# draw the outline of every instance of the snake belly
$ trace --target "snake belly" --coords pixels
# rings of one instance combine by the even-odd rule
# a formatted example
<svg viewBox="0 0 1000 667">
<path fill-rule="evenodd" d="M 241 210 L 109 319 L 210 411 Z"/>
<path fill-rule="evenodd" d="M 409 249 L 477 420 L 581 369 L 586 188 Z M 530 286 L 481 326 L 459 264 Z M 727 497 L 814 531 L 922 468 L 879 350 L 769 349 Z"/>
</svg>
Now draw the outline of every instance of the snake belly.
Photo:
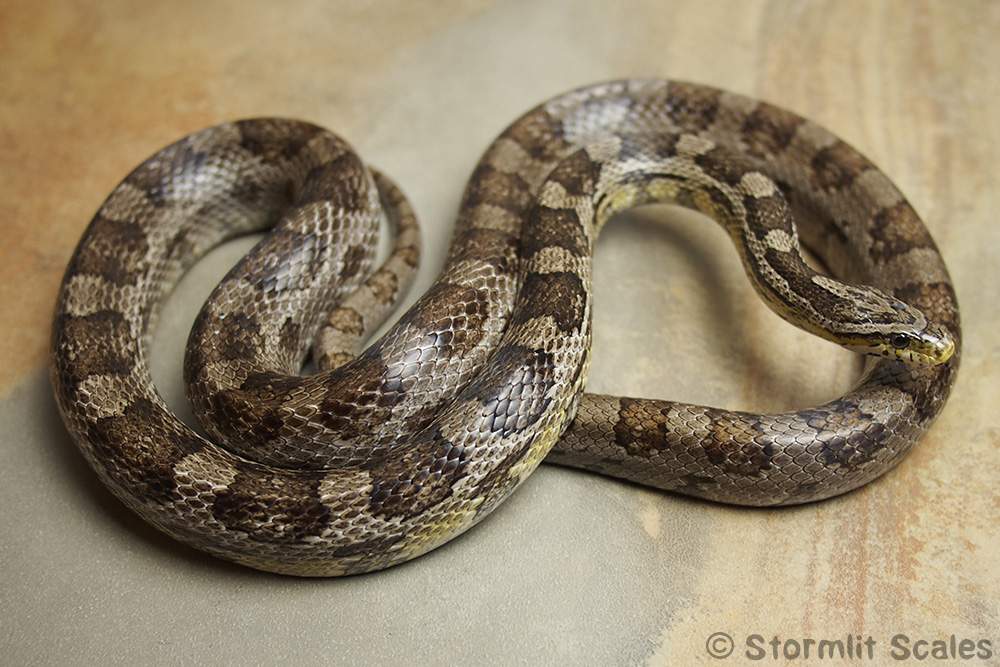
<svg viewBox="0 0 1000 667">
<path fill-rule="evenodd" d="M 917 309 L 959 341 L 958 307 L 946 268 L 924 224 L 886 176 L 848 145 L 817 125 L 773 105 L 693 83 L 631 79 L 590 86 L 553 98 L 520 117 L 489 146 L 466 186 L 448 258 L 438 280 L 388 332 L 362 351 L 360 343 L 408 286 L 419 250 L 413 213 L 392 181 L 365 166 L 344 141 L 312 124 L 282 119 L 252 119 L 208 128 L 163 149 L 134 170 L 103 203 L 73 255 L 60 289 L 53 331 L 52 380 L 59 408 L 72 437 L 105 485 L 141 517 L 182 542 L 222 558 L 259 569 L 296 575 L 327 576 L 373 571 L 412 559 L 463 533 L 503 501 L 545 459 L 691 495 L 742 505 L 781 505 L 826 498 L 861 486 L 896 465 L 940 412 L 955 378 L 959 355 L 938 366 L 920 366 L 872 357 L 855 389 L 826 405 L 777 415 L 758 415 L 670 402 L 583 394 L 590 348 L 592 246 L 599 229 L 615 212 L 645 202 L 672 201 L 703 211 L 726 227 L 758 292 L 780 314 L 803 327 L 809 313 L 845 312 L 855 307 L 849 292 L 808 273 L 798 253 L 799 234 L 839 278 L 870 284 Z M 152 384 L 147 358 L 158 307 L 188 266 L 227 238 L 266 228 L 274 229 L 217 287 L 195 322 L 185 362 L 185 379 L 205 438 L 172 415 Z M 372 271 L 377 229 L 384 217 L 398 230 L 390 261 Z M 311 349 L 319 372 L 299 375 Z"/>
</svg>

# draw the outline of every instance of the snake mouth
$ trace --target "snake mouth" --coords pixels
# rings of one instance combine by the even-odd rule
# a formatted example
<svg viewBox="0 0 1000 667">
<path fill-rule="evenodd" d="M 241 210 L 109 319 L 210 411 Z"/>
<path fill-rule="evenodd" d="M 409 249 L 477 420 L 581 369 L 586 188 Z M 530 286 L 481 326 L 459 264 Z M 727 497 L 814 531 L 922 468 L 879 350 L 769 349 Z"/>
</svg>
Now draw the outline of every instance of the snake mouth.
<svg viewBox="0 0 1000 667">
<path fill-rule="evenodd" d="M 920 335 L 920 340 L 923 349 L 920 351 L 930 365 L 940 365 L 948 362 L 954 354 L 956 349 L 956 344 L 954 339 L 947 330 L 935 324 L 929 324 Z"/>
<path fill-rule="evenodd" d="M 894 334 L 887 339 L 880 336 L 868 339 L 858 338 L 847 342 L 837 341 L 847 349 L 862 354 L 898 360 L 908 364 L 922 366 L 935 366 L 947 363 L 956 352 L 956 344 L 953 337 L 940 327 L 928 327 L 918 334 L 906 333 Z"/>
<path fill-rule="evenodd" d="M 954 354 L 956 347 L 954 340 L 950 337 L 946 337 L 939 340 L 933 347 L 933 349 L 929 356 L 933 365 L 939 365 L 948 362 Z"/>
<path fill-rule="evenodd" d="M 880 346 L 882 355 L 916 365 L 935 366 L 947 363 L 955 353 L 956 345 L 953 337 L 943 328 L 933 325 L 929 325 L 917 335 L 897 334 L 890 337 L 888 343 L 884 343 Z"/>
</svg>

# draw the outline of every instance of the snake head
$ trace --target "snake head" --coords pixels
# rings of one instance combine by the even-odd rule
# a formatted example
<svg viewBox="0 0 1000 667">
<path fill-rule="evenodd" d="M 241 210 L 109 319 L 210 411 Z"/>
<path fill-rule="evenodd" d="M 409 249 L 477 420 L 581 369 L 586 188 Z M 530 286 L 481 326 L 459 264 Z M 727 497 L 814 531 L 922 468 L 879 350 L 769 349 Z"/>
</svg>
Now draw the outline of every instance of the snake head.
<svg viewBox="0 0 1000 667">
<path fill-rule="evenodd" d="M 864 327 L 866 331 L 860 335 L 850 337 L 840 343 L 850 350 L 870 355 L 894 358 L 910 364 L 932 366 L 945 363 L 953 356 L 956 347 L 954 338 L 946 328 L 928 320 L 920 310 L 903 302 L 888 297 L 896 317 L 887 317 L 883 314 L 876 324 Z"/>
<path fill-rule="evenodd" d="M 834 323 L 829 338 L 850 350 L 870 355 L 894 358 L 910 364 L 934 366 L 945 363 L 953 356 L 956 347 L 954 338 L 946 328 L 928 319 L 923 311 L 874 287 L 844 284 L 825 277 L 816 277 L 814 282 L 842 299 L 827 312 L 830 321 Z"/>
<path fill-rule="evenodd" d="M 955 341 L 949 332 L 942 326 L 929 322 L 921 331 L 899 331 L 889 335 L 879 343 L 881 356 L 894 357 L 906 362 L 924 365 L 938 365 L 947 362 L 955 352 Z"/>
</svg>

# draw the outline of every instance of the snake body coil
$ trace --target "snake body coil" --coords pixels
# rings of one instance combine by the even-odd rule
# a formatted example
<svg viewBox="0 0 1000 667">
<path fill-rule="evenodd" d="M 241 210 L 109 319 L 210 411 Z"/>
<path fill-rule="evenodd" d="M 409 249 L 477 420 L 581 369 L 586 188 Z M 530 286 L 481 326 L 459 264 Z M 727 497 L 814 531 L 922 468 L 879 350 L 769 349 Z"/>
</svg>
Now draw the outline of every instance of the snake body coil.
<svg viewBox="0 0 1000 667">
<path fill-rule="evenodd" d="M 545 458 L 696 496 L 748 505 L 792 504 L 828 497 L 861 486 L 894 466 L 940 412 L 958 367 L 959 316 L 947 269 L 923 223 L 883 173 L 831 133 L 785 110 L 735 94 L 688 83 L 644 80 L 603 83 L 558 96 L 522 116 L 491 144 L 467 185 L 448 260 L 437 282 L 380 340 L 359 350 L 412 278 L 419 250 L 414 216 L 399 191 L 383 176 L 366 168 L 342 140 L 306 122 L 262 118 L 221 125 L 190 135 L 146 160 L 116 188 L 97 213 L 70 262 L 61 288 L 54 325 L 52 375 L 57 400 L 68 429 L 104 483 L 131 508 L 169 535 L 214 555 L 260 569 L 300 575 L 337 575 L 380 569 L 418 556 L 464 532 L 496 507 Z M 705 212 L 727 229 L 758 292 L 777 313 L 805 329 L 872 357 L 858 386 L 824 406 L 776 415 L 757 415 L 675 403 L 583 394 L 590 346 L 592 244 L 603 222 L 625 207 L 668 200 Z M 172 415 L 152 385 L 147 360 L 150 333 L 160 304 L 186 268 L 226 238 L 271 226 L 273 231 L 219 284 L 195 323 L 185 363 L 185 380 L 207 440 Z M 372 272 L 377 226 L 384 215 L 397 231 L 395 247 L 385 265 Z M 799 256 L 799 233 L 841 280 L 817 274 Z M 298 375 L 310 349 L 320 372 Z M 805 213 L 797 230 L 791 213 Z"/>
</svg>

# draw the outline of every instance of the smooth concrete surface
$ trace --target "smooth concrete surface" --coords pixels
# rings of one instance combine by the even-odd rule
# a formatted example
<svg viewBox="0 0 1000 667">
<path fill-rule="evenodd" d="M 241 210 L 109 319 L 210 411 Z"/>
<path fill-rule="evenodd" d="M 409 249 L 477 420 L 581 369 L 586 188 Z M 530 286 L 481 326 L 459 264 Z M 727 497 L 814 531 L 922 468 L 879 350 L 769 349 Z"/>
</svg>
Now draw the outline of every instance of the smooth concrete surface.
<svg viewBox="0 0 1000 667">
<path fill-rule="evenodd" d="M 784 664 L 786 658 L 747 661 L 747 636 L 799 640 L 871 635 L 878 643 L 869 664 L 893 664 L 890 638 L 989 640 L 1000 653 L 1000 511 L 997 401 L 1000 396 L 999 229 L 1000 93 L 1000 5 L 987 2 L 693 2 L 240 3 L 8 2 L 0 6 L 0 448 L 0 661 L 9 664 Z M 642 75 L 694 79 L 767 99 L 812 117 L 863 150 L 895 180 L 924 216 L 951 267 L 961 303 L 966 343 L 958 385 L 936 426 L 897 470 L 859 492 L 824 503 L 780 511 L 744 510 L 699 502 L 545 465 L 501 509 L 468 534 L 418 561 L 373 575 L 321 582 L 266 575 L 214 560 L 165 538 L 130 514 L 101 486 L 69 440 L 54 408 L 45 370 L 49 321 L 61 271 L 90 216 L 118 180 L 152 151 L 187 132 L 227 119 L 275 113 L 305 118 L 337 130 L 404 186 L 424 224 L 425 259 L 411 301 L 431 282 L 443 259 L 463 182 L 490 139 L 529 106 L 570 87 L 607 78 Z M 855 357 L 785 325 L 756 300 L 724 235 L 704 218 L 671 207 L 629 213 L 605 230 L 597 251 L 593 391 L 679 399 L 752 410 L 797 408 L 834 397 L 858 376 Z M 249 241 L 224 246 L 194 268 L 170 300 L 155 339 L 154 372 L 167 401 L 185 414 L 180 386 L 182 345 L 201 299 Z M 720 663 L 707 656 L 706 640 L 717 631 L 734 637 L 736 654 Z M 995 656 L 963 664 L 998 664 Z"/>
</svg>

